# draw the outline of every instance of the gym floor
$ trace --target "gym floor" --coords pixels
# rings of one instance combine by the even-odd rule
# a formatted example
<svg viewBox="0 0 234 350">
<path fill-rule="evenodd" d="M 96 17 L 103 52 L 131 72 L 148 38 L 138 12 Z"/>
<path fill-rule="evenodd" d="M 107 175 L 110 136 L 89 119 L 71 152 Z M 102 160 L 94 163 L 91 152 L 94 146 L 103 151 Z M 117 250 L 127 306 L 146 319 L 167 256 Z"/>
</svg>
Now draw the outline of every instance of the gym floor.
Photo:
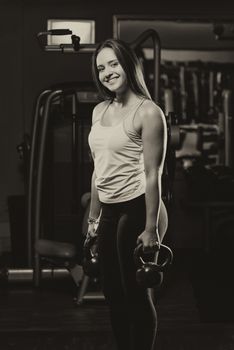
<svg viewBox="0 0 234 350">
<path fill-rule="evenodd" d="M 104 301 L 86 300 L 81 306 L 77 306 L 73 301 L 76 291 L 75 286 L 68 276 L 64 281 L 44 281 L 39 291 L 34 289 L 30 283 L 2 284 L 0 303 L 0 326 L 1 350 L 30 350 L 34 349 L 41 350 L 93 350 L 114 350 L 115 348 L 108 317 L 108 311 Z M 231 296 L 227 294 L 227 290 L 215 287 L 215 280 L 210 273 L 209 278 L 204 267 L 206 256 L 198 249 L 183 249 L 174 252 L 175 256 L 174 263 L 170 269 L 166 272 L 163 285 L 160 291 L 155 292 L 158 317 L 158 332 L 156 350 L 186 349 L 193 350 L 228 350 L 233 349 L 234 343 L 234 317 L 233 306 L 230 302 Z M 100 288 L 94 282 L 90 284 L 88 293 L 94 292 Z M 213 293 L 209 292 L 213 289 Z"/>
</svg>

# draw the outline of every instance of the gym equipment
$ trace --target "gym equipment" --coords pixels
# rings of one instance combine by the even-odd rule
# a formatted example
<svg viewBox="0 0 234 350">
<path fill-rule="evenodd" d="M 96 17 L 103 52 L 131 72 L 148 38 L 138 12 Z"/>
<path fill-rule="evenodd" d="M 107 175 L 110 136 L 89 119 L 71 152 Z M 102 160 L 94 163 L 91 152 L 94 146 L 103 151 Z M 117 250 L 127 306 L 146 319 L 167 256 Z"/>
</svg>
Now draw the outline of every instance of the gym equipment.
<svg viewBox="0 0 234 350">
<path fill-rule="evenodd" d="M 157 263 L 153 261 L 145 261 L 142 256 L 146 256 L 143 251 L 143 245 L 139 244 L 134 251 L 134 260 L 137 267 L 136 275 L 136 279 L 140 286 L 147 288 L 160 287 L 163 281 L 163 272 L 172 264 L 173 258 L 173 253 L 171 249 L 167 246 L 163 244 L 160 244 L 160 247 L 156 247 L 153 255 L 157 254 L 159 259 L 161 251 L 163 251 L 164 257 L 161 263 Z M 152 257 L 152 254 L 149 255 Z"/>
<path fill-rule="evenodd" d="M 95 237 L 89 237 L 87 241 L 84 245 L 84 257 L 82 267 L 83 265 L 84 272 L 86 275 L 92 278 L 97 278 L 99 275 L 99 266 L 97 248 L 97 244 L 98 236 L 93 236 Z"/>
<path fill-rule="evenodd" d="M 198 120 L 200 112 L 199 108 L 200 104 L 199 97 L 199 79 L 198 72 L 194 70 L 195 71 L 191 71 L 191 92 L 193 102 L 192 105 L 192 110 L 191 112 L 191 108 L 189 112 L 191 113 L 192 119 L 196 120 L 194 121 Z"/>
<path fill-rule="evenodd" d="M 181 148 L 181 133 L 180 129 L 178 125 L 178 118 L 174 112 L 169 112 L 166 116 L 168 137 L 167 144 L 167 150 L 166 159 L 164 165 L 163 173 L 162 178 L 162 197 L 165 204 L 167 208 L 169 207 L 172 202 L 173 194 L 173 186 L 175 173 L 176 163 L 175 150 Z"/>
<path fill-rule="evenodd" d="M 34 273 L 32 268 L 2 268 L 0 271 L 0 285 L 11 284 L 25 284 L 33 282 L 33 273 Z M 43 268 L 41 272 L 41 277 L 43 281 L 51 280 L 58 281 L 63 281 L 71 278 L 71 271 L 65 268 L 55 268 L 49 267 L 51 268 Z M 77 286 L 79 286 L 82 280 L 83 276 L 83 271 L 82 267 L 77 265 L 77 269 L 72 271 L 72 276 L 74 281 Z"/>
<path fill-rule="evenodd" d="M 75 35 L 72 35 L 72 31 L 68 29 L 54 29 L 49 31 L 39 32 L 37 35 L 38 42 L 40 46 L 43 50 L 48 52 L 52 52 L 56 51 L 64 53 L 90 53 L 94 52 L 95 48 L 98 45 L 94 44 L 80 44 L 80 37 Z M 71 44 L 49 45 L 48 46 L 45 39 L 49 36 L 58 35 L 70 35 L 71 33 Z"/>
<path fill-rule="evenodd" d="M 186 88 L 186 79 L 185 75 L 186 75 L 185 67 L 182 65 L 181 64 L 180 68 L 179 76 L 180 84 L 181 106 L 181 115 L 182 121 L 185 121 L 187 117 L 187 102 L 188 96 Z"/>
<path fill-rule="evenodd" d="M 234 145 L 233 138 L 234 127 L 233 122 L 233 92 L 230 90 L 225 89 L 223 92 L 223 103 L 224 120 L 224 125 L 225 153 L 225 165 L 228 166 L 233 167 L 234 163 L 234 158 L 233 149 Z"/>
<path fill-rule="evenodd" d="M 171 112 L 174 112 L 174 103 L 173 90 L 170 88 L 164 88 L 164 105 L 165 115 L 167 115 Z"/>
<path fill-rule="evenodd" d="M 168 139 L 168 147 L 172 148 L 173 150 L 180 149 L 181 145 L 181 132 L 177 116 L 174 112 L 169 112 L 166 116 L 167 123 Z"/>
<path fill-rule="evenodd" d="M 148 29 L 141 34 L 130 44 L 133 49 L 135 50 L 141 46 L 148 38 L 151 38 L 153 42 L 153 47 L 154 67 L 153 71 L 154 77 L 154 98 L 153 98 L 156 103 L 159 103 L 160 97 L 159 93 L 160 73 L 161 52 L 161 45 L 160 38 L 158 34 L 155 30 L 151 29 Z"/>
<path fill-rule="evenodd" d="M 53 259 L 61 264 L 62 260 L 69 268 L 73 268 L 74 262 L 77 258 L 77 250 L 74 245 L 65 242 L 61 242 L 51 239 L 46 239 L 45 232 L 49 231 L 45 225 L 42 208 L 43 185 L 45 182 L 45 162 L 46 142 L 48 139 L 48 130 L 52 112 L 52 107 L 57 106 L 64 107 L 64 113 L 68 113 L 71 120 L 71 133 L 72 137 L 71 144 L 71 150 L 72 170 L 71 175 L 72 197 L 71 205 L 73 214 L 77 217 L 76 221 L 81 220 L 81 214 L 85 209 L 84 203 L 88 203 L 89 196 L 80 200 L 77 195 L 81 193 L 81 187 L 83 187 L 83 169 L 78 175 L 78 167 L 77 163 L 79 160 L 77 134 L 78 136 L 78 119 L 77 115 L 79 88 L 82 89 L 76 84 L 63 84 L 44 91 L 39 96 L 37 100 L 33 125 L 29 171 L 28 200 L 27 212 L 29 243 L 29 255 L 30 255 L 33 244 L 35 248 L 34 261 L 34 282 L 35 286 L 39 286 L 40 280 L 40 257 L 47 257 L 47 259 Z M 65 105 L 66 101 L 69 101 L 69 106 Z M 53 236 L 50 232 L 49 237 Z"/>
<path fill-rule="evenodd" d="M 39 135 L 39 127 L 42 116 L 43 110 L 42 106 L 43 106 L 45 100 L 51 92 L 51 90 L 44 90 L 39 96 L 36 101 L 35 110 L 32 128 L 31 139 L 30 153 L 29 157 L 28 174 L 27 198 L 27 224 L 28 246 L 28 266 L 31 267 L 32 265 L 32 219 L 34 190 L 35 172 L 35 165 L 37 153 L 37 142 Z"/>
</svg>

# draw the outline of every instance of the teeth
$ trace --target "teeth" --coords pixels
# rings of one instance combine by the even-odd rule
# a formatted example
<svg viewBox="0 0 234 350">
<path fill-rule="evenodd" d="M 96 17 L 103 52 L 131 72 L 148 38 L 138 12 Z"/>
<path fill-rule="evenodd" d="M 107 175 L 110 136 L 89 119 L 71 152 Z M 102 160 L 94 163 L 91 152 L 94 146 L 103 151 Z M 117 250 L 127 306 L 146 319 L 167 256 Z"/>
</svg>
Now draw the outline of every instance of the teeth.
<svg viewBox="0 0 234 350">
<path fill-rule="evenodd" d="M 118 77 L 115 77 L 110 79 L 109 78 L 108 82 L 116 79 Z"/>
</svg>

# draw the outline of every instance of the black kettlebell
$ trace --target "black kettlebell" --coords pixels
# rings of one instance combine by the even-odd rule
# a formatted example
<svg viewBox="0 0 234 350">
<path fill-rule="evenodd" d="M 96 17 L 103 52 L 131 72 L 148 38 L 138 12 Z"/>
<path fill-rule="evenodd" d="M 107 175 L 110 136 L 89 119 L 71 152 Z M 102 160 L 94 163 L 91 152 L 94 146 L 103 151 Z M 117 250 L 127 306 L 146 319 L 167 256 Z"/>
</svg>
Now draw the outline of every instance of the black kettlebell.
<svg viewBox="0 0 234 350">
<path fill-rule="evenodd" d="M 83 267 L 84 273 L 88 276 L 92 278 L 97 278 L 99 274 L 99 265 L 97 247 L 97 236 L 93 236 L 95 237 L 89 237 L 86 241 L 84 245 L 84 252 Z"/>
<path fill-rule="evenodd" d="M 167 246 L 163 244 L 160 244 L 160 248 L 156 247 L 155 250 L 155 254 L 158 250 L 158 252 L 164 251 L 165 255 L 164 259 L 159 265 L 155 262 L 151 261 L 145 261 L 142 257 L 144 254 L 143 249 L 143 245 L 141 244 L 135 248 L 134 253 L 134 260 L 137 267 L 136 275 L 136 279 L 140 286 L 147 288 L 158 287 L 162 284 L 163 280 L 163 272 L 171 265 L 173 258 L 173 253 L 171 249 Z"/>
</svg>

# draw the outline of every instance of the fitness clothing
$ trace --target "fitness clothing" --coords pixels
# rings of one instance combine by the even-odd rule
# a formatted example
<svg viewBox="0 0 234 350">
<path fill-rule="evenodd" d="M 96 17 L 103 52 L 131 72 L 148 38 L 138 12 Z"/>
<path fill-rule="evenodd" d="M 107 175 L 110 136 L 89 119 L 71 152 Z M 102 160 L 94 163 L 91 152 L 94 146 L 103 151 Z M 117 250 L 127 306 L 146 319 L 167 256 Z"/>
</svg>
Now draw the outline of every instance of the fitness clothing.
<svg viewBox="0 0 234 350">
<path fill-rule="evenodd" d="M 133 255 L 137 238 L 144 229 L 146 213 L 145 204 L 145 196 L 143 195 L 132 200 L 113 204 L 102 203 L 102 213 L 98 229 L 98 250 L 103 290 L 106 299 L 109 305 L 111 324 L 116 339 L 118 350 L 153 350 L 157 327 L 157 317 L 155 308 L 148 290 L 141 287 L 137 284 L 135 275 L 136 271 Z"/>
<path fill-rule="evenodd" d="M 121 122 L 115 126 L 106 126 L 102 125 L 102 121 L 103 117 L 112 101 L 107 101 L 103 102 L 104 107 L 97 115 L 91 129 L 89 136 L 89 143 L 91 150 L 94 155 L 94 162 L 96 177 L 96 187 L 98 191 L 100 201 L 106 203 L 114 203 L 121 202 L 133 199 L 145 193 L 146 182 L 144 169 L 142 141 L 140 136 L 134 128 L 133 122 L 136 112 L 146 99 L 140 99 L 123 118 Z"/>
<path fill-rule="evenodd" d="M 146 185 L 143 157 L 143 146 L 141 138 L 134 127 L 134 118 L 138 109 L 146 99 L 142 99 L 124 116 L 122 122 L 115 126 L 103 126 L 102 121 L 105 113 L 110 105 L 111 101 L 103 101 L 103 107 L 95 116 L 89 138 L 89 144 L 94 157 L 94 162 L 96 177 L 96 186 L 101 204 L 101 216 L 98 228 L 98 253 L 100 264 L 101 281 L 105 297 L 109 305 L 111 325 L 116 339 L 118 350 L 153 350 L 157 327 L 157 317 L 155 307 L 150 294 L 150 290 L 140 287 L 136 281 L 136 268 L 133 256 L 136 245 L 137 237 L 144 231 L 146 219 L 145 191 Z M 161 201 L 159 217 L 159 232 L 165 233 L 167 222 L 166 208 Z"/>
</svg>

